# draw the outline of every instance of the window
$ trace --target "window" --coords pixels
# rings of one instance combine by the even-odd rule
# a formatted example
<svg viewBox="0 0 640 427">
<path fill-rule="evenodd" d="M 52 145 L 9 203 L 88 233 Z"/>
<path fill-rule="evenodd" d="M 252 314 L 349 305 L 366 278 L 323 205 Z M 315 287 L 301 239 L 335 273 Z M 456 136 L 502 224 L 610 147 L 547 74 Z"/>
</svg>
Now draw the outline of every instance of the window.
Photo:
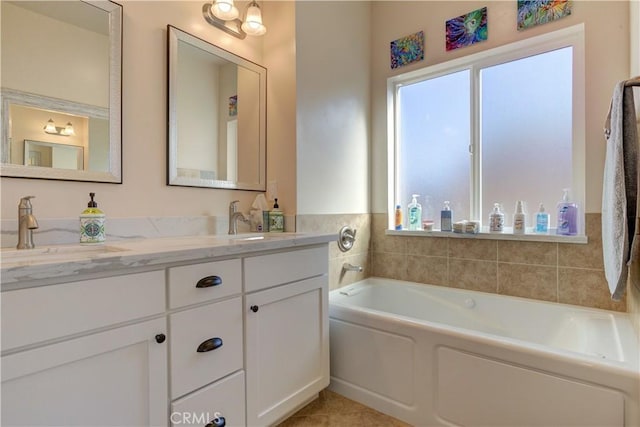
<svg viewBox="0 0 640 427">
<path fill-rule="evenodd" d="M 557 202 L 561 199 L 564 188 L 571 188 L 571 199 L 584 208 L 584 91 L 583 26 L 579 25 L 390 78 L 388 82 L 392 136 L 390 142 L 393 154 L 389 169 L 389 223 L 396 203 L 406 209 L 412 194 L 419 194 L 423 210 L 423 219 L 434 219 L 436 229 L 440 228 L 439 213 L 446 199 L 450 201 L 455 221 L 466 219 L 480 220 L 484 227 L 488 227 L 488 217 L 494 203 L 501 203 L 506 217 L 505 225 L 510 227 L 517 200 L 525 200 L 528 232 L 535 226 L 535 215 L 541 202 L 551 217 L 550 227 L 555 227 Z M 584 225 L 581 219 L 578 233 L 584 235 Z"/>
</svg>

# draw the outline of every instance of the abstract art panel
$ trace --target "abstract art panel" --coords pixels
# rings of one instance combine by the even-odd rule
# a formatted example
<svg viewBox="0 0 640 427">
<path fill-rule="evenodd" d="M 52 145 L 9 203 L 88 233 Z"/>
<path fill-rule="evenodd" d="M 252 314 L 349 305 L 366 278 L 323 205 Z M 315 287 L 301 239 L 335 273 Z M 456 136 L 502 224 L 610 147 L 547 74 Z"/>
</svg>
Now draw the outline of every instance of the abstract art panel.
<svg viewBox="0 0 640 427">
<path fill-rule="evenodd" d="M 517 5 L 518 9 L 517 14 L 517 28 L 519 31 L 536 25 L 543 24 L 562 18 L 571 14 L 572 0 L 518 0 Z"/>
<path fill-rule="evenodd" d="M 449 51 L 470 45 L 479 42 L 487 40 L 488 36 L 487 13 L 487 6 L 474 11 L 446 21 L 446 50 Z"/>
<path fill-rule="evenodd" d="M 421 31 L 396 40 L 390 43 L 390 48 L 391 70 L 408 64 L 414 62 L 419 61 L 424 59 L 424 46 L 425 42 L 424 31 Z"/>
</svg>

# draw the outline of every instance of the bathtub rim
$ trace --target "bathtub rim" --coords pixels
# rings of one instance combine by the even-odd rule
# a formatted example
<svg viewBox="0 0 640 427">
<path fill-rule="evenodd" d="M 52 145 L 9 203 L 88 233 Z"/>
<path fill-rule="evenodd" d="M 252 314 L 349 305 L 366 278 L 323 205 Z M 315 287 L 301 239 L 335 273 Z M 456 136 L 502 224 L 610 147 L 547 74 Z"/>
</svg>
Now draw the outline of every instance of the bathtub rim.
<svg viewBox="0 0 640 427">
<path fill-rule="evenodd" d="M 329 292 L 329 315 L 331 319 L 348 321 L 353 323 L 353 315 L 348 314 L 353 311 L 359 316 L 375 321 L 388 321 L 399 324 L 422 328 L 438 333 L 446 333 L 458 338 L 465 339 L 480 343 L 487 343 L 495 345 L 506 350 L 519 351 L 527 350 L 537 355 L 568 363 L 576 362 L 635 379 L 640 382 L 640 346 L 634 333 L 629 334 L 635 341 L 630 344 L 624 341 L 624 351 L 625 361 L 610 359 L 603 359 L 596 356 L 541 344 L 516 338 L 502 336 L 485 332 L 445 324 L 382 311 L 344 302 L 346 296 L 339 293 L 345 289 L 362 288 L 380 284 L 398 284 L 406 286 L 449 291 L 459 294 L 495 297 L 499 299 L 516 299 L 521 301 L 553 307 L 565 307 L 571 310 L 581 312 L 593 312 L 612 316 L 617 320 L 626 321 L 632 329 L 630 314 L 610 310 L 577 306 L 569 304 L 559 303 L 457 288 L 376 277 L 370 277 L 357 282 Z M 633 352 L 634 348 L 639 351 Z"/>
</svg>

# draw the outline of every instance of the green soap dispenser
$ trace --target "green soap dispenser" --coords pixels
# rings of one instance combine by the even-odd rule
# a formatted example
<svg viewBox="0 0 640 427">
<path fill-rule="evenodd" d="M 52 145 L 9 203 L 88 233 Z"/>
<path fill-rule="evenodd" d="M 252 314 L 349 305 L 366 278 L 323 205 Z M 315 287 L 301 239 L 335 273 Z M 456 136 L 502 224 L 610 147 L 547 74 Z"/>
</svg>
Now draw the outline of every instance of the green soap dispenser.
<svg viewBox="0 0 640 427">
<path fill-rule="evenodd" d="M 86 209 L 85 209 L 80 216 L 80 244 L 100 244 L 104 243 L 106 239 L 105 230 L 105 215 L 98 207 L 97 203 L 94 201 L 95 193 L 89 193 L 90 199 Z"/>
<path fill-rule="evenodd" d="M 275 198 L 274 203 L 273 209 L 268 213 L 269 221 L 268 220 L 269 228 L 269 232 L 284 232 L 284 217 L 283 212 L 279 209 L 278 200 L 279 199 Z"/>
</svg>

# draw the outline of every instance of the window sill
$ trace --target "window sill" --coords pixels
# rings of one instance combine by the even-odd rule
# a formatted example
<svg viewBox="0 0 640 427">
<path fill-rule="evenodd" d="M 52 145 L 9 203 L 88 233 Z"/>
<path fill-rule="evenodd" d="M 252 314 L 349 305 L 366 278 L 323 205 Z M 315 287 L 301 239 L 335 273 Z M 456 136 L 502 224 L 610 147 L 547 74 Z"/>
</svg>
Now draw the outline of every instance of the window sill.
<svg viewBox="0 0 640 427">
<path fill-rule="evenodd" d="M 534 233 L 518 234 L 512 234 L 509 230 L 502 233 L 490 232 L 483 230 L 476 234 L 466 233 L 443 232 L 439 230 L 429 231 L 389 230 L 384 231 L 386 235 L 398 236 L 435 237 L 444 237 L 469 239 L 499 240 L 545 242 L 579 244 L 588 244 L 588 237 L 584 235 L 566 236 L 553 234 L 556 230 L 552 230 L 547 234 L 538 234 Z"/>
</svg>

